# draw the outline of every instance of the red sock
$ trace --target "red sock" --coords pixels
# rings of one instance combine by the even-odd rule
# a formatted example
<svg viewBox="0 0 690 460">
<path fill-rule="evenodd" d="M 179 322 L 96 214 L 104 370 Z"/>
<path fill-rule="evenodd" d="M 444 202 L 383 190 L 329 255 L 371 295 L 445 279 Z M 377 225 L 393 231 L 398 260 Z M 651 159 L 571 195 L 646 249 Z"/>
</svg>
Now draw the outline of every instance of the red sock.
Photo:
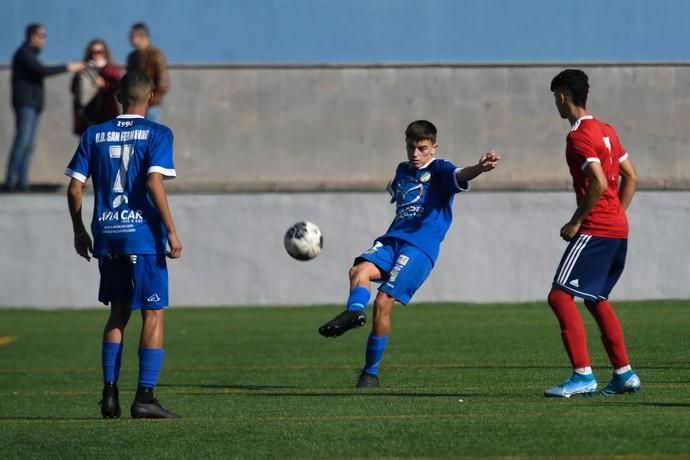
<svg viewBox="0 0 690 460">
<path fill-rule="evenodd" d="M 567 353 L 570 359 L 573 369 L 582 368 L 590 366 L 590 359 L 588 354 L 585 329 L 572 296 L 566 292 L 553 289 L 548 296 L 548 302 L 557 317 L 560 324 L 562 339 Z"/>
<path fill-rule="evenodd" d="M 629 361 L 625 344 L 622 328 L 618 319 L 613 309 L 607 300 L 604 300 L 599 302 L 587 301 L 585 303 L 588 309 L 595 319 L 601 332 L 601 338 L 610 360 L 615 369 L 628 365 Z"/>
</svg>

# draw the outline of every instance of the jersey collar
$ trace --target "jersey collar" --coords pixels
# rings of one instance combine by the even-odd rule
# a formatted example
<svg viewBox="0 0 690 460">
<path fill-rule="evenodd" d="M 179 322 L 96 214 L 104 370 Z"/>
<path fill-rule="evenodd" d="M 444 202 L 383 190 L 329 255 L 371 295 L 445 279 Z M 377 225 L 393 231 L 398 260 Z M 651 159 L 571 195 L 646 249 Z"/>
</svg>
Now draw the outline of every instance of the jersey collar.
<svg viewBox="0 0 690 460">
<path fill-rule="evenodd" d="M 144 117 L 140 115 L 132 114 L 123 114 L 118 116 L 115 118 L 122 119 L 134 119 L 138 118 L 143 119 Z"/>
<path fill-rule="evenodd" d="M 426 169 L 435 159 L 433 156 L 427 163 L 416 169 L 421 170 Z"/>
<path fill-rule="evenodd" d="M 595 118 L 591 115 L 586 115 L 576 120 L 573 124 L 571 128 L 571 132 L 577 130 L 583 120 L 588 120 L 593 119 Z"/>
</svg>

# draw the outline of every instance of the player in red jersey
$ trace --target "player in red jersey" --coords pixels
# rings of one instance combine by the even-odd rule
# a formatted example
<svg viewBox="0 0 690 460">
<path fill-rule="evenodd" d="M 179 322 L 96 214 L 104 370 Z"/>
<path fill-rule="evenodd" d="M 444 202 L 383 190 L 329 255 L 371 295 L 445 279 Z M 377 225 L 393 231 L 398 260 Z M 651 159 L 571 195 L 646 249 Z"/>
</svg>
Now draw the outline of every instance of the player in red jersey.
<svg viewBox="0 0 690 460">
<path fill-rule="evenodd" d="M 593 117 L 585 110 L 589 86 L 587 75 L 582 70 L 568 69 L 558 74 L 550 84 L 560 116 L 571 121 L 571 130 L 567 137 L 566 156 L 577 200 L 577 208 L 572 217 L 560 230 L 560 236 L 569 243 L 558 267 L 548 301 L 560 324 L 562 338 L 573 369 L 571 377 L 563 383 L 545 391 L 545 396 L 568 398 L 578 394 L 591 394 L 597 391 L 597 383 L 591 368 L 584 326 L 572 297 L 582 298 L 599 326 L 603 343 L 614 369 L 613 377 L 600 394 L 611 395 L 639 391 L 640 380 L 630 366 L 621 326 L 607 298 L 623 271 L 627 248 L 628 224 L 625 212 L 635 193 L 637 178 L 635 169 L 612 126 Z"/>
</svg>

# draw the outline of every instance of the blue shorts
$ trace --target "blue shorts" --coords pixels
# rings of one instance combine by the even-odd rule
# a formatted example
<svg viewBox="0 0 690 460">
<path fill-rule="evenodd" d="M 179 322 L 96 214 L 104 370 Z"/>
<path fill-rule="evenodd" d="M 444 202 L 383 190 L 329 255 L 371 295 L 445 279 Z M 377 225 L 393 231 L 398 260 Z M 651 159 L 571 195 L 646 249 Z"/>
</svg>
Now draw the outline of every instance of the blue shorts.
<svg viewBox="0 0 690 460">
<path fill-rule="evenodd" d="M 355 264 L 364 261 L 369 261 L 378 267 L 384 274 L 384 278 L 380 280 L 381 284 L 379 290 L 388 294 L 403 305 L 408 304 L 415 292 L 419 289 L 430 273 L 433 267 L 432 261 L 427 254 L 411 244 L 396 238 L 382 238 L 377 240 L 371 248 L 355 259 Z"/>
<path fill-rule="evenodd" d="M 168 276 L 165 254 L 149 254 L 145 255 L 111 255 L 98 257 L 100 276 L 99 300 L 107 305 L 112 302 L 129 304 L 130 310 L 143 309 L 161 309 L 168 305 Z"/>
<path fill-rule="evenodd" d="M 562 290 L 582 299 L 595 301 L 607 299 L 611 291 L 623 272 L 627 250 L 627 239 L 607 238 L 578 233 L 570 242 L 562 258 L 553 281 L 553 287 Z"/>
</svg>

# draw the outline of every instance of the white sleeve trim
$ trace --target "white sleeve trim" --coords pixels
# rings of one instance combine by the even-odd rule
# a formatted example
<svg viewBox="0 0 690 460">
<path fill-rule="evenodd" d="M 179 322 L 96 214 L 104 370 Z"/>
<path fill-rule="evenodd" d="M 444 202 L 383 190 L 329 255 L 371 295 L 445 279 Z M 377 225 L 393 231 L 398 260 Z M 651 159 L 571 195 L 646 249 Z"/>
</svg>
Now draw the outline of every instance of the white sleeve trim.
<svg viewBox="0 0 690 460">
<path fill-rule="evenodd" d="M 627 152 L 619 158 L 619 163 L 621 163 L 629 158 L 629 154 Z"/>
<path fill-rule="evenodd" d="M 466 187 L 463 187 L 458 180 L 457 174 L 463 169 L 459 167 L 454 170 L 453 176 L 455 185 L 458 191 L 463 192 L 469 191 L 471 188 L 471 181 L 466 181 Z"/>
<path fill-rule="evenodd" d="M 158 166 L 152 166 L 147 169 L 147 174 L 155 173 L 159 173 L 163 175 L 165 179 L 171 179 L 176 177 L 176 170 L 174 169 L 169 169 Z"/>
<path fill-rule="evenodd" d="M 78 172 L 72 170 L 68 168 L 66 168 L 64 173 L 68 176 L 77 180 L 85 184 L 88 178 L 88 177 Z"/>
<path fill-rule="evenodd" d="M 586 160 L 581 167 L 581 170 L 584 170 L 589 164 L 590 163 L 601 163 L 600 159 L 595 157 L 590 157 L 592 158 L 587 158 Z"/>
</svg>

